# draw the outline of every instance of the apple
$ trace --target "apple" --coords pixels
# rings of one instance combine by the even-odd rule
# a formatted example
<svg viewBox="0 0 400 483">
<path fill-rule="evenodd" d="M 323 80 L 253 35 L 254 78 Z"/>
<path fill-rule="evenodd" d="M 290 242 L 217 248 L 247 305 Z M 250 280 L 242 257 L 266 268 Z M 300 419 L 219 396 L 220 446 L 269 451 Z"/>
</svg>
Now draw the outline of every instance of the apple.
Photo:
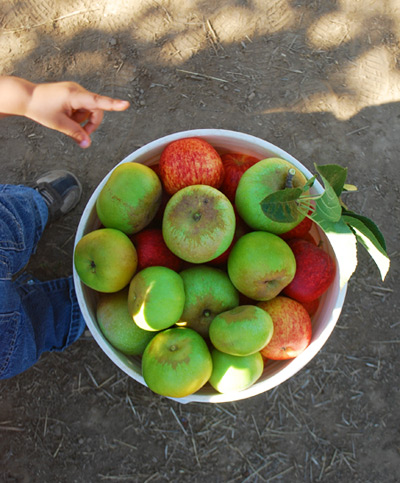
<svg viewBox="0 0 400 483">
<path fill-rule="evenodd" d="M 246 356 L 260 351 L 271 339 L 274 330 L 272 320 L 268 313 L 255 305 L 243 305 L 219 314 L 212 320 L 209 329 L 209 337 L 214 347 L 220 351 L 233 355 L 240 356 Z"/>
<path fill-rule="evenodd" d="M 205 263 L 219 256 L 227 249 L 233 240 L 235 229 L 235 215 L 231 202 L 218 190 L 208 185 L 193 185 L 182 189 L 173 195 L 167 204 L 164 214 L 162 228 L 163 236 L 166 244 L 171 251 L 180 258 L 191 263 Z"/>
<path fill-rule="evenodd" d="M 181 318 L 177 325 L 190 327 L 198 332 L 204 337 L 208 337 L 209 326 L 215 316 L 220 313 L 238 306 L 239 302 L 239 294 L 226 273 L 220 269 L 203 265 L 199 265 L 181 271 L 180 274 L 183 280 L 185 292 L 185 302 Z"/>
<path fill-rule="evenodd" d="M 262 356 L 260 352 L 255 353 L 247 356 L 237 356 L 229 354 L 213 349 L 211 353 L 213 367 L 211 376 L 209 382 L 214 389 L 221 393 L 229 393 L 238 392 L 246 389 L 255 383 L 261 376 L 263 372 L 264 364 Z"/>
<path fill-rule="evenodd" d="M 296 239 L 292 239 L 287 242 L 291 248 L 296 260 L 296 272 L 292 281 L 284 288 L 283 293 L 288 296 L 300 302 L 310 302 L 318 298 L 327 291 L 334 279 L 336 271 L 336 266 L 332 257 L 322 249 L 309 241 L 300 238 Z"/>
<path fill-rule="evenodd" d="M 234 245 L 239 238 L 250 231 L 249 227 L 248 227 L 240 217 L 234 207 L 236 223 L 235 231 L 233 239 L 230 245 L 227 250 L 217 257 L 209 261 L 208 265 L 219 267 L 226 264 L 230 253 Z"/>
<path fill-rule="evenodd" d="M 283 288 L 291 282 L 296 272 L 296 262 L 292 251 L 288 244 L 278 236 L 271 233 L 260 231 L 255 231 L 243 235 L 235 244 L 229 256 L 227 266 L 229 276 L 234 286 L 242 293 L 251 299 L 259 301 L 272 299 L 281 292 Z"/>
<path fill-rule="evenodd" d="M 141 270 L 150 266 L 164 266 L 178 272 L 182 265 L 182 260 L 170 251 L 164 240 L 161 229 L 153 228 L 147 228 L 132 236 L 132 240 L 136 248 L 138 259 L 138 266 L 137 270 Z"/>
<path fill-rule="evenodd" d="M 74 262 L 75 268 L 82 282 L 89 287 L 97 291 L 109 293 L 119 291 L 128 285 L 137 269 L 137 255 L 135 247 L 127 235 L 120 231 L 112 228 L 102 228 L 88 233 L 81 238 L 75 246 L 74 255 Z"/>
<path fill-rule="evenodd" d="M 138 327 L 133 321 L 128 309 L 128 287 L 118 292 L 105 294 L 105 293 L 100 294 L 99 300 L 96 309 L 96 315 L 98 324 L 101 331 L 107 340 L 117 349 L 127 355 L 134 356 L 138 356 L 143 354 L 145 348 L 155 334 L 155 332 L 149 332 Z"/>
<path fill-rule="evenodd" d="M 191 185 L 204 184 L 217 188 L 221 186 L 224 176 L 224 169 L 221 158 L 213 146 L 203 139 L 194 137 L 180 139 L 172 142 L 165 147 L 161 155 L 159 163 L 159 172 L 164 186 L 167 193 L 172 194 L 183 188 Z"/>
<path fill-rule="evenodd" d="M 267 312 L 272 318 L 274 329 L 273 335 L 270 342 L 260 351 L 265 358 L 275 360 L 284 360 L 294 358 L 305 350 L 310 343 L 312 335 L 312 326 L 310 317 L 307 311 L 301 303 L 284 296 L 278 296 L 271 300 L 263 302 L 259 302 L 258 306 Z"/>
<path fill-rule="evenodd" d="M 161 181 L 153 170 L 147 166 L 137 163 L 124 163 L 117 166 L 113 171 L 100 192 L 96 202 L 96 208 L 97 214 L 102 224 L 106 227 L 119 229 L 127 234 L 132 234 L 138 232 L 150 223 L 156 214 L 161 202 L 162 190 Z"/>
<path fill-rule="evenodd" d="M 262 210 L 261 203 L 265 197 L 274 192 L 285 188 L 288 178 L 289 170 L 294 169 L 295 173 L 291 182 L 294 188 L 303 187 L 307 181 L 304 175 L 288 161 L 278 158 L 267 158 L 250 167 L 242 176 L 238 185 L 235 198 L 235 204 L 239 214 L 249 226 L 256 230 L 262 230 L 277 234 L 282 234 L 292 229 L 296 226 L 303 220 L 305 216 L 299 212 L 294 222 L 276 222 L 267 217 Z"/>
<path fill-rule="evenodd" d="M 307 311 L 311 318 L 317 312 L 320 302 L 320 297 L 309 302 L 301 302 L 301 303 Z"/>
<path fill-rule="evenodd" d="M 185 300 L 185 294 L 183 281 L 180 275 L 174 271 L 168 268 L 160 266 L 154 266 L 143 269 L 135 275 L 129 285 L 128 306 L 130 314 L 136 324 L 142 329 L 152 331 L 157 331 L 165 329 L 175 324 L 180 318 L 183 311 Z"/>
<path fill-rule="evenodd" d="M 181 328 L 177 327 L 165 330 L 156 334 L 147 346 L 142 356 L 142 372 L 145 382 L 152 391 L 163 396 L 178 398 L 189 396 L 201 388 L 210 378 L 212 370 L 212 359 L 206 343 L 202 337 L 195 331 L 189 328 Z"/>
<path fill-rule="evenodd" d="M 308 235 L 311 228 L 313 224 L 313 222 L 310 218 L 306 216 L 299 224 L 287 232 L 285 233 L 280 234 L 280 237 L 285 240 L 289 240 L 292 238 L 302 238 Z"/>
<path fill-rule="evenodd" d="M 226 153 L 221 155 L 221 159 L 224 166 L 225 174 L 223 182 L 220 189 L 228 198 L 234 204 L 236 191 L 240 178 L 247 169 L 260 161 L 260 159 L 246 154 L 238 153 Z"/>
</svg>

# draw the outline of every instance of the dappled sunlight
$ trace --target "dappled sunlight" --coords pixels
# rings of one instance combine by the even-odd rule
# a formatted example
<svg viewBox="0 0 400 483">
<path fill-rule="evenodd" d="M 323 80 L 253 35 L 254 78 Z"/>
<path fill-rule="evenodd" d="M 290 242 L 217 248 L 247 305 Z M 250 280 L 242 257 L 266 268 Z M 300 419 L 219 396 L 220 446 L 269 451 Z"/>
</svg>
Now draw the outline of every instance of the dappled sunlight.
<svg viewBox="0 0 400 483">
<path fill-rule="evenodd" d="M 339 11 L 324 16 L 311 25 L 306 36 L 307 40 L 313 48 L 320 49 L 330 49 L 339 47 L 344 42 L 348 40 L 355 35 L 360 34 L 360 25 L 359 23 L 349 19 L 344 11 Z"/>
<path fill-rule="evenodd" d="M 115 69 L 115 85 L 123 95 L 137 75 L 136 64 L 191 70 L 186 64 L 207 50 L 210 54 L 209 71 L 198 70 L 207 79 L 222 79 L 228 89 L 227 78 L 220 72 L 218 59 L 231 55 L 228 49 L 252 49 L 259 54 L 259 66 L 264 69 L 267 64 L 274 76 L 296 74 L 290 78 L 286 93 L 282 96 L 270 91 L 268 79 L 258 78 L 259 87 L 265 97 L 271 97 L 272 102 L 257 106 L 252 112 L 256 115 L 268 115 L 284 112 L 308 113 L 330 112 L 339 120 L 348 120 L 365 108 L 400 100 L 400 77 L 394 47 L 400 35 L 400 8 L 397 0 L 338 0 L 334 6 L 321 8 L 321 15 L 311 15 L 306 2 L 296 4 L 287 0 L 254 0 L 246 2 L 231 1 L 216 5 L 198 0 L 100 1 L 87 8 L 81 0 L 67 2 L 56 0 L 46 10 L 23 2 L 5 11 L 1 20 L 0 55 L 3 59 L 2 74 L 13 73 L 16 64 L 32 56 L 32 62 L 41 61 L 46 72 L 50 71 L 53 64 L 67 76 L 72 68 L 62 55 L 61 42 L 65 45 L 72 44 L 77 36 L 86 32 L 91 43 L 83 40 L 78 51 L 74 52 L 74 66 L 79 66 L 80 77 L 91 74 L 90 69 Z M 109 47 L 110 37 L 116 49 L 127 50 L 131 41 L 139 50 L 137 61 L 127 60 L 125 54 L 113 64 L 109 60 Z M 235 72 L 231 74 L 242 80 L 247 79 L 242 70 L 247 66 L 238 62 Z M 331 63 L 329 59 L 332 54 L 341 58 L 342 62 Z M 257 64 L 249 75 L 257 75 Z"/>
<path fill-rule="evenodd" d="M 259 0 L 252 1 L 252 8 L 225 6 L 220 9 L 217 15 L 211 17 L 212 24 L 221 43 L 226 44 L 234 42 L 239 42 L 244 39 L 250 38 L 254 35 L 270 35 L 291 27 L 295 19 L 295 12 L 286 0 L 276 0 L 266 3 Z"/>
<path fill-rule="evenodd" d="M 395 63 L 389 49 L 383 46 L 379 46 L 366 52 L 339 72 L 335 73 L 315 92 L 305 96 L 292 107 L 281 107 L 264 110 L 262 114 L 269 114 L 281 112 L 297 112 L 301 113 L 324 112 L 330 112 L 339 120 L 347 120 L 354 116 L 364 108 L 399 101 L 400 97 L 400 74 L 396 69 Z M 340 86 L 334 90 L 333 85 Z"/>
</svg>

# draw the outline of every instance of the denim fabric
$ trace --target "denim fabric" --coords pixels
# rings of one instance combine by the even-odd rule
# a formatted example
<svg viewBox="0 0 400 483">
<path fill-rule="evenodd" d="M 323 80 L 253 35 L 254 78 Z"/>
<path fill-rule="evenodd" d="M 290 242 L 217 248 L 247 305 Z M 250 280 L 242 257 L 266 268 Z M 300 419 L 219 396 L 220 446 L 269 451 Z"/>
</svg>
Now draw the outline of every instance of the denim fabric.
<svg viewBox="0 0 400 483">
<path fill-rule="evenodd" d="M 35 363 L 43 352 L 54 351 L 61 351 L 78 339 L 86 326 L 81 314 L 76 297 L 72 277 L 42 282 L 25 273 L 17 275 L 24 269 L 36 247 L 48 219 L 48 209 L 42 197 L 34 189 L 24 186 L 0 185 L 0 379 L 10 378 L 26 370 Z"/>
</svg>

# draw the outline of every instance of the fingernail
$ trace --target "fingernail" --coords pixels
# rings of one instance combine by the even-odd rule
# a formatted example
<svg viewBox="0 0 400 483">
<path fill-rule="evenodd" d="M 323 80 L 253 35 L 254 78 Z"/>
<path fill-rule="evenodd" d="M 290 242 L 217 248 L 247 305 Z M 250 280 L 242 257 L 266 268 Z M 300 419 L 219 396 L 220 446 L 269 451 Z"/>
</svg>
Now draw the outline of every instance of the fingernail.
<svg viewBox="0 0 400 483">
<path fill-rule="evenodd" d="M 86 139 L 82 140 L 79 144 L 79 145 L 81 148 L 85 148 L 89 147 L 90 144 L 88 140 Z"/>
</svg>

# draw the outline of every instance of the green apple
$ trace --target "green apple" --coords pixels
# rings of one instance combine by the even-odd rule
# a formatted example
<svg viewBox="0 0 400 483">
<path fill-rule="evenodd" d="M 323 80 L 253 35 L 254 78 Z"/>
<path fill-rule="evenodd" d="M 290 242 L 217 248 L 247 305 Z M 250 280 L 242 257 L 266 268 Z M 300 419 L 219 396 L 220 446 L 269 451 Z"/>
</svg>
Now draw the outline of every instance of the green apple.
<svg viewBox="0 0 400 483">
<path fill-rule="evenodd" d="M 214 317 L 220 313 L 238 306 L 239 302 L 239 294 L 226 273 L 220 269 L 203 265 L 199 265 L 183 270 L 180 274 L 183 280 L 185 291 L 185 302 L 183 312 L 177 325 L 190 327 L 198 332 L 204 337 L 208 337 L 209 326 Z"/>
<path fill-rule="evenodd" d="M 227 250 L 233 239 L 235 231 L 236 219 L 232 204 L 225 195 L 213 187 L 206 185 L 192 185 L 178 191 L 171 197 L 166 206 L 163 218 L 162 229 L 165 242 L 170 250 L 183 260 L 194 263 L 205 263 L 217 257 Z"/>
<path fill-rule="evenodd" d="M 184 309 L 185 297 L 184 284 L 180 275 L 171 269 L 161 266 L 152 266 L 144 269 L 137 273 L 130 282 L 128 300 L 128 304 L 130 315 L 138 326 L 144 330 L 157 331 L 165 329 L 175 324 L 180 318 Z"/>
<path fill-rule="evenodd" d="M 138 327 L 133 321 L 128 309 L 128 287 L 118 292 L 105 294 L 101 294 L 96 309 L 97 321 L 101 331 L 107 340 L 117 349 L 123 353 L 130 356 L 141 355 L 149 342 L 154 337 L 155 333 L 144 330 Z"/>
<path fill-rule="evenodd" d="M 81 280 L 84 284 L 97 291 L 109 293 L 119 291 L 129 284 L 137 268 L 137 255 L 135 247 L 127 235 L 120 231 L 112 228 L 103 228 L 91 232 L 83 236 L 78 242 L 75 247 L 74 254 L 74 262 L 76 270 Z"/>
<path fill-rule="evenodd" d="M 229 354 L 239 356 L 246 356 L 258 352 L 266 346 L 272 337 L 274 329 L 272 319 L 266 311 L 254 305 L 242 305 L 232 309 L 221 313 L 214 318 L 209 328 L 209 337 L 214 347 L 220 351 Z"/>
<path fill-rule="evenodd" d="M 211 353 L 212 358 L 213 368 L 209 381 L 213 388 L 222 393 L 229 393 L 238 392 L 246 389 L 255 383 L 261 376 L 263 372 L 264 365 L 262 356 L 260 352 L 255 353 L 247 356 L 237 356 L 229 354 L 213 349 Z"/>
<path fill-rule="evenodd" d="M 294 277 L 296 270 L 296 263 L 294 255 L 288 244 L 278 236 L 271 233 L 260 231 L 255 231 L 244 235 L 236 242 L 229 256 L 227 266 L 229 276 L 234 286 L 242 293 L 253 300 L 262 301 L 268 300 L 274 298 L 285 287 L 291 282 Z"/>
<path fill-rule="evenodd" d="M 101 191 L 96 201 L 96 208 L 97 214 L 102 224 L 106 227 L 115 228 L 120 230 L 129 235 L 138 232 L 150 223 L 155 216 L 161 203 L 162 191 L 161 181 L 153 170 L 147 166 L 137 163 L 124 163 L 119 165 L 114 169 Z"/>
<path fill-rule="evenodd" d="M 208 380 L 212 371 L 212 359 L 206 343 L 202 337 L 195 331 L 190 328 L 170 328 L 164 331 L 157 333 L 147 346 L 142 356 L 142 372 L 145 382 L 152 391 L 164 396 L 179 398 L 188 396 L 201 388 Z"/>
<path fill-rule="evenodd" d="M 278 158 L 267 158 L 250 167 L 242 176 L 238 185 L 235 198 L 235 205 L 239 214 L 248 225 L 255 230 L 262 230 L 277 234 L 282 234 L 292 229 L 296 226 L 303 220 L 305 216 L 299 212 L 296 221 L 292 222 L 276 222 L 267 217 L 262 210 L 261 203 L 265 197 L 274 192 L 285 188 L 288 178 L 289 170 L 294 168 L 295 172 L 294 176 L 291 180 L 292 188 L 303 187 L 307 181 L 304 175 L 288 161 Z"/>
</svg>

